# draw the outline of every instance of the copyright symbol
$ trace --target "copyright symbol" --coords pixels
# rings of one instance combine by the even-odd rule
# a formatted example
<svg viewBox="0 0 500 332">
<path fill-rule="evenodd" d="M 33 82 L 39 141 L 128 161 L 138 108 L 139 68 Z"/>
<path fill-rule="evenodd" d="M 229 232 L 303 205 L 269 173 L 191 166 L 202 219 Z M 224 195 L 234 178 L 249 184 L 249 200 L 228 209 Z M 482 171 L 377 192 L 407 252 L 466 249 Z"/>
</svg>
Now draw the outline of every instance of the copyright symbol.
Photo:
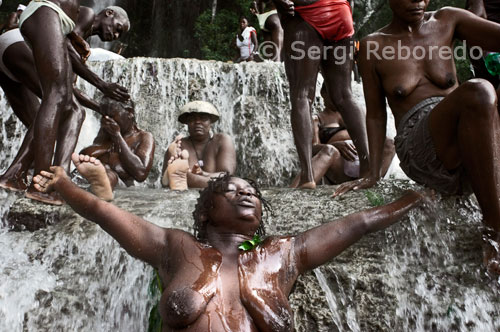
<svg viewBox="0 0 500 332">
<path fill-rule="evenodd" d="M 265 41 L 259 45 L 258 52 L 264 57 L 262 58 L 268 59 L 272 61 L 276 61 L 278 55 L 276 51 L 278 48 L 276 44 L 274 42 L 270 41 Z"/>
</svg>

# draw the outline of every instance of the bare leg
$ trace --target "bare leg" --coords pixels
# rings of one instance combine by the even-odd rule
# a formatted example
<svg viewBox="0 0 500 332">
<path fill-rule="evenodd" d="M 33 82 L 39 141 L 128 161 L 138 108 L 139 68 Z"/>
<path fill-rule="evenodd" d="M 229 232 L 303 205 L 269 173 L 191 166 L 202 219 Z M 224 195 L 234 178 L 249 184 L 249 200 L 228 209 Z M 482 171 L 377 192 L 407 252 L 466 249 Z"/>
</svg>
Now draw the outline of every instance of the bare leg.
<svg viewBox="0 0 500 332">
<path fill-rule="evenodd" d="M 268 17 L 265 23 L 265 27 L 270 31 L 271 35 L 271 41 L 275 44 L 275 48 L 273 51 L 274 54 L 272 55 L 271 60 L 278 62 L 282 61 L 281 60 L 281 56 L 283 43 L 283 29 L 278 15 L 275 14 Z"/>
<path fill-rule="evenodd" d="M 22 27 L 22 33 L 32 46 L 35 63 L 42 87 L 43 95 L 42 103 L 36 117 L 34 125 L 34 140 L 35 174 L 39 174 L 43 170 L 48 171 L 51 164 L 61 116 L 67 110 L 71 108 L 72 87 L 71 83 L 72 71 L 65 43 L 65 38 L 61 31 L 59 17 L 56 12 L 47 7 L 42 7 L 25 21 Z M 31 186 L 28 190 L 27 197 L 37 199 L 41 193 L 37 191 Z M 42 202 L 47 202 L 46 198 L 39 198 Z"/>
<path fill-rule="evenodd" d="M 336 184 L 351 180 L 351 178 L 345 175 L 344 172 L 343 159 L 338 150 L 334 146 L 328 145 L 315 145 L 320 149 L 315 152 L 312 161 L 315 182 L 318 184 L 325 175 Z M 292 188 L 296 188 L 300 180 L 298 175 L 294 180 L 291 186 Z"/>
<path fill-rule="evenodd" d="M 362 175 L 368 172 L 368 143 L 366 127 L 366 114 L 359 106 L 352 96 L 351 83 L 352 56 L 351 37 L 332 44 L 334 48 L 328 51 L 328 59 L 321 62 L 321 66 L 328 90 L 328 94 L 337 110 L 340 112 L 359 155 L 361 167 L 360 172 Z"/>
<path fill-rule="evenodd" d="M 381 171 L 381 177 L 385 176 L 391 164 L 395 154 L 396 154 L 395 149 L 394 140 L 392 139 L 386 138 L 385 145 L 384 143 L 383 157 Z"/>
<path fill-rule="evenodd" d="M 483 223 L 491 231 L 487 231 L 488 241 L 500 241 L 500 166 L 498 162 L 500 155 L 499 139 L 500 121 L 497 106 L 497 97 L 494 89 L 489 82 L 479 79 L 474 79 L 463 84 L 446 97 L 431 113 L 429 119 L 429 127 L 437 155 L 447 169 L 452 170 L 460 165 L 464 167 L 483 214 Z M 489 272 L 500 274 L 500 253 L 491 242 L 487 244 L 485 256 Z"/>
<path fill-rule="evenodd" d="M 284 21 L 284 29 L 285 67 L 290 86 L 290 94 L 292 107 L 291 114 L 291 120 L 293 135 L 299 158 L 301 169 L 299 187 L 304 188 L 315 188 L 315 184 L 312 166 L 312 148 L 311 144 L 313 134 L 312 130 L 311 107 L 315 92 L 317 76 L 321 59 L 311 58 L 307 56 L 307 50 L 312 46 L 322 48 L 323 42 L 317 32 L 308 24 L 299 17 L 295 16 Z M 301 49 L 303 53 L 296 50 Z"/>
<path fill-rule="evenodd" d="M 18 152 L 15 158 L 5 173 L 0 176 L 0 187 L 15 191 L 23 191 L 27 189 L 27 173 L 33 161 L 33 153 L 32 146 L 33 142 L 34 126 L 31 126 L 28 131 Z"/>
<path fill-rule="evenodd" d="M 32 123 L 33 123 L 40 105 L 37 96 L 21 84 L 12 80 L 2 73 L 0 73 L 0 84 L 11 107 L 14 113 L 26 127 L 30 127 Z"/>
<path fill-rule="evenodd" d="M 59 133 L 57 140 L 57 144 L 54 159 L 54 165 L 60 166 L 64 168 L 67 174 L 69 174 L 70 168 L 71 156 L 76 147 L 82 125 L 85 119 L 85 111 L 80 107 L 74 97 L 73 99 L 73 108 L 61 122 Z"/>
<path fill-rule="evenodd" d="M 95 195 L 103 200 L 109 201 L 113 200 L 113 194 L 112 189 L 107 173 L 106 169 L 102 163 L 98 159 L 85 155 L 79 155 L 73 152 L 72 156 L 72 160 L 80 174 L 88 180 L 91 186 L 91 190 Z"/>
</svg>

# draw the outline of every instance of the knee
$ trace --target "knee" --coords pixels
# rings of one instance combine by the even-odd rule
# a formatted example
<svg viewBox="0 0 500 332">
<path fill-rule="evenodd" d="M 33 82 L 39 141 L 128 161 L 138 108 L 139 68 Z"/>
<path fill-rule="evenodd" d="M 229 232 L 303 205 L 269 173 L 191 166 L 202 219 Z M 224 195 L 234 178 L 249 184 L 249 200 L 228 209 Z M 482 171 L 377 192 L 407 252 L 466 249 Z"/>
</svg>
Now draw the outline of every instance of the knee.
<svg viewBox="0 0 500 332">
<path fill-rule="evenodd" d="M 322 155 L 331 159 L 339 155 L 339 151 L 336 148 L 329 144 L 327 144 L 323 146 L 319 152 Z"/>
<path fill-rule="evenodd" d="M 496 111 L 497 103 L 497 95 L 495 89 L 491 83 L 486 80 L 482 79 L 473 79 L 463 83 L 463 89 L 466 89 L 467 93 L 463 96 L 466 98 L 465 102 L 469 105 L 468 109 L 471 109 L 475 112 L 491 113 L 492 109 Z"/>
<path fill-rule="evenodd" d="M 353 103 L 353 99 L 352 94 L 350 88 L 343 86 L 335 86 L 334 88 L 329 90 L 329 95 L 331 99 L 331 101 L 335 108 L 340 111 L 344 109 L 349 108 L 349 104 Z"/>
</svg>

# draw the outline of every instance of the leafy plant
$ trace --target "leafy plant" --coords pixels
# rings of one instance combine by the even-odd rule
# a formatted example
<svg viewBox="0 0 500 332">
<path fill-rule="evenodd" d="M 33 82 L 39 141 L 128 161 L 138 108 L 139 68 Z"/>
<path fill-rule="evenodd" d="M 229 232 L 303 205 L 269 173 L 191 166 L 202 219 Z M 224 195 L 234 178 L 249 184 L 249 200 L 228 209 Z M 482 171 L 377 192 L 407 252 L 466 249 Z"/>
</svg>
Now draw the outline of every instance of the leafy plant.
<svg viewBox="0 0 500 332">
<path fill-rule="evenodd" d="M 163 286 L 158 271 L 154 270 L 152 278 L 149 284 L 148 290 L 149 294 L 152 298 L 155 303 L 150 311 L 149 318 L 148 332 L 162 332 L 162 320 L 159 311 L 159 305 L 161 296 L 163 292 Z"/>
<path fill-rule="evenodd" d="M 385 204 L 385 200 L 383 196 L 380 194 L 370 190 L 368 190 L 364 192 L 371 206 L 375 207 L 376 206 L 380 206 Z"/>
</svg>

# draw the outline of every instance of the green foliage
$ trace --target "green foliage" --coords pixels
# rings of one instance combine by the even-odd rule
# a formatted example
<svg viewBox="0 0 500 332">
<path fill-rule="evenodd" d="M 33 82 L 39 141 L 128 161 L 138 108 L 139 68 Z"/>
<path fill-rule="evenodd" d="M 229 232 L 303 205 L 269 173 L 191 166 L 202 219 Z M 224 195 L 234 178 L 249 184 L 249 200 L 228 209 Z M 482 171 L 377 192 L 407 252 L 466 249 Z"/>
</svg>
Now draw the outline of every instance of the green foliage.
<svg viewBox="0 0 500 332">
<path fill-rule="evenodd" d="M 197 19 L 195 25 L 195 38 L 199 44 L 202 59 L 211 60 L 227 61 L 235 57 L 237 51 L 234 45 L 235 41 L 235 37 L 239 27 L 239 18 L 243 16 L 247 17 L 251 26 L 253 17 L 250 17 L 249 9 L 251 0 L 235 0 L 231 5 L 226 8 L 219 10 L 212 19 L 212 9 L 205 10 Z"/>
<path fill-rule="evenodd" d="M 370 190 L 365 191 L 365 193 L 370 205 L 373 207 L 380 206 L 385 204 L 385 200 L 383 196 L 380 194 Z"/>
<path fill-rule="evenodd" d="M 250 240 L 242 242 L 238 248 L 238 249 L 246 251 L 251 250 L 260 244 L 262 241 L 259 235 L 254 235 L 254 237 Z"/>
<path fill-rule="evenodd" d="M 163 287 L 158 271 L 154 270 L 152 278 L 150 282 L 148 290 L 149 294 L 152 298 L 155 304 L 150 311 L 149 318 L 148 332 L 162 332 L 162 322 L 161 317 L 159 311 L 159 305 L 161 296 L 163 292 Z"/>
</svg>

